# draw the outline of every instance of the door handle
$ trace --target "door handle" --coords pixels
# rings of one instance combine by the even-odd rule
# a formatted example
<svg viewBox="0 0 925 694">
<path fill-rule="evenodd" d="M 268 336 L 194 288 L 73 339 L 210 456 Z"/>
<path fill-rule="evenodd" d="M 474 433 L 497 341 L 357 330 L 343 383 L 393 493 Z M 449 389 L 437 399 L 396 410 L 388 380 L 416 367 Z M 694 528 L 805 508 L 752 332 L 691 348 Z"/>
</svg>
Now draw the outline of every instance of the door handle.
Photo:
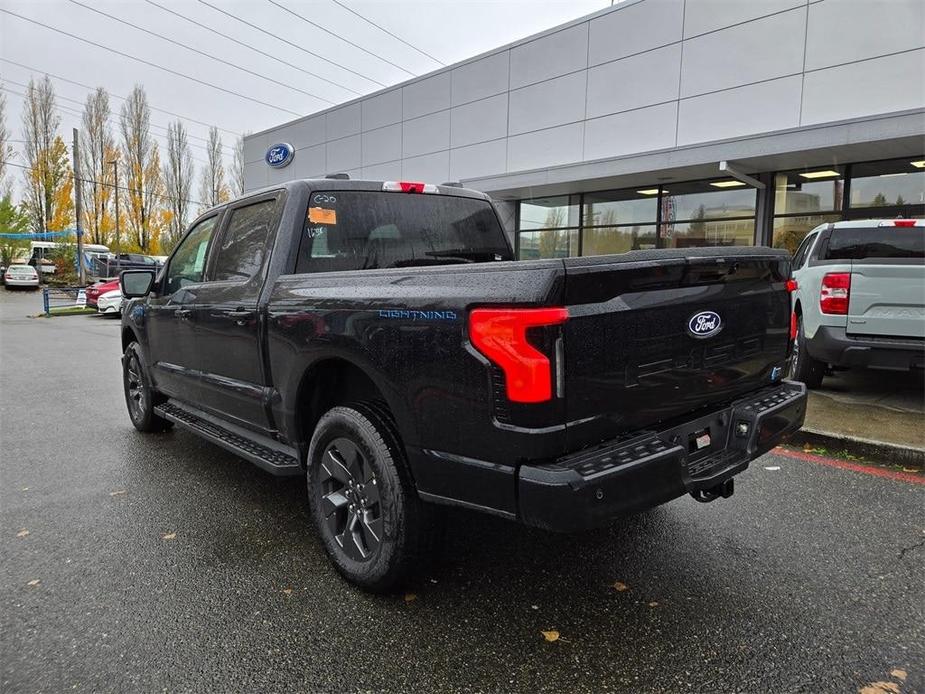
<svg viewBox="0 0 925 694">
<path fill-rule="evenodd" d="M 224 315 L 234 320 L 235 324 L 239 326 L 245 326 L 252 320 L 256 314 L 256 311 L 248 309 L 244 307 L 235 308 L 237 309 L 225 311 Z"/>
<path fill-rule="evenodd" d="M 182 320 L 188 320 L 193 312 L 189 309 L 177 309 L 174 315 L 178 318 Z"/>
</svg>

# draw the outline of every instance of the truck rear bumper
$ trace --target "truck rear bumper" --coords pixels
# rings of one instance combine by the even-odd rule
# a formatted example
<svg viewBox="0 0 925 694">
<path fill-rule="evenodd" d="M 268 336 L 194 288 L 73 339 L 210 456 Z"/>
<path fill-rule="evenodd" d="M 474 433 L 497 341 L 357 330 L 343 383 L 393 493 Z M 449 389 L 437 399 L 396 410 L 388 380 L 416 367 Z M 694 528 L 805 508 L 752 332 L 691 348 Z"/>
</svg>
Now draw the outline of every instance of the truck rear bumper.
<svg viewBox="0 0 925 694">
<path fill-rule="evenodd" d="M 848 366 L 905 371 L 915 368 L 925 368 L 925 341 L 912 338 L 891 338 L 857 335 L 848 335 L 844 327 L 820 326 L 813 338 L 807 342 L 807 348 L 811 356 L 819 361 L 838 366 Z"/>
<path fill-rule="evenodd" d="M 641 433 L 626 440 L 608 442 L 544 465 L 520 467 L 518 473 L 518 516 L 525 524 L 557 531 L 573 531 L 606 525 L 619 515 L 653 507 L 687 493 L 698 493 L 719 488 L 734 476 L 746 469 L 751 461 L 777 445 L 783 437 L 799 429 L 805 417 L 806 387 L 800 383 L 786 381 L 738 401 L 725 408 L 661 431 Z"/>
</svg>

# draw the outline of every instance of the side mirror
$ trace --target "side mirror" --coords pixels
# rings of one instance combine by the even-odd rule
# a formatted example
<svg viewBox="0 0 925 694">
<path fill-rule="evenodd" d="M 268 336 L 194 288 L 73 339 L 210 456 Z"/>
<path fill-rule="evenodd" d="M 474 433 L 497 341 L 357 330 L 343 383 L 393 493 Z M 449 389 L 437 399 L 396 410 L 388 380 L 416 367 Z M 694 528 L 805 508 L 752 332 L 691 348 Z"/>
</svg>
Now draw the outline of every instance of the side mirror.
<svg viewBox="0 0 925 694">
<path fill-rule="evenodd" d="M 120 288 L 124 297 L 131 298 L 144 297 L 150 292 L 155 280 L 155 272 L 148 270 L 125 270 L 120 275 Z"/>
</svg>

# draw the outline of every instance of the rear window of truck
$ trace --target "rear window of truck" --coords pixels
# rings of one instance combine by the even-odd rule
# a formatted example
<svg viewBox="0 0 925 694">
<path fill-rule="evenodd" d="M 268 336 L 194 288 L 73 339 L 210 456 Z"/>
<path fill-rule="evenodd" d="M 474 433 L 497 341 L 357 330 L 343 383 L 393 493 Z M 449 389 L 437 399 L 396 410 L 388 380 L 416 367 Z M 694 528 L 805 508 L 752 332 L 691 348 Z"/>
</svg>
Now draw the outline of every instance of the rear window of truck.
<svg viewBox="0 0 925 694">
<path fill-rule="evenodd" d="M 304 273 L 469 263 L 512 259 L 512 254 L 493 208 L 488 201 L 448 195 L 366 191 L 317 191 L 312 193 L 306 215 L 299 251 L 296 273 Z"/>
<path fill-rule="evenodd" d="M 845 228 L 835 228 L 829 238 L 825 259 L 838 260 L 890 259 L 925 259 L 925 227 L 901 227 L 885 226 L 883 227 Z"/>
</svg>

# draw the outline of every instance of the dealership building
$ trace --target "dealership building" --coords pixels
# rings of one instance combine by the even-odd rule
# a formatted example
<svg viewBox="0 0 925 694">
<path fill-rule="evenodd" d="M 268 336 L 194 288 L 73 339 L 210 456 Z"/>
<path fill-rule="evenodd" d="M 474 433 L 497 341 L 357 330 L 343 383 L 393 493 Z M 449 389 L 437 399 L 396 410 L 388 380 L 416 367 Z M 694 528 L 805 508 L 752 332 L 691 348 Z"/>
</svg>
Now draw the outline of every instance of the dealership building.
<svg viewBox="0 0 925 694">
<path fill-rule="evenodd" d="M 909 0 L 628 0 L 600 12 L 383 90 L 245 138 L 245 180 L 248 191 L 295 178 L 317 178 L 335 172 L 372 180 L 455 181 L 490 194 L 497 202 L 521 259 L 616 253 L 636 248 L 763 244 L 793 249 L 808 229 L 827 221 L 868 217 L 925 216 L 925 1 Z M 281 142 L 291 146 L 293 155 L 274 162 L 269 150 Z"/>
</svg>

